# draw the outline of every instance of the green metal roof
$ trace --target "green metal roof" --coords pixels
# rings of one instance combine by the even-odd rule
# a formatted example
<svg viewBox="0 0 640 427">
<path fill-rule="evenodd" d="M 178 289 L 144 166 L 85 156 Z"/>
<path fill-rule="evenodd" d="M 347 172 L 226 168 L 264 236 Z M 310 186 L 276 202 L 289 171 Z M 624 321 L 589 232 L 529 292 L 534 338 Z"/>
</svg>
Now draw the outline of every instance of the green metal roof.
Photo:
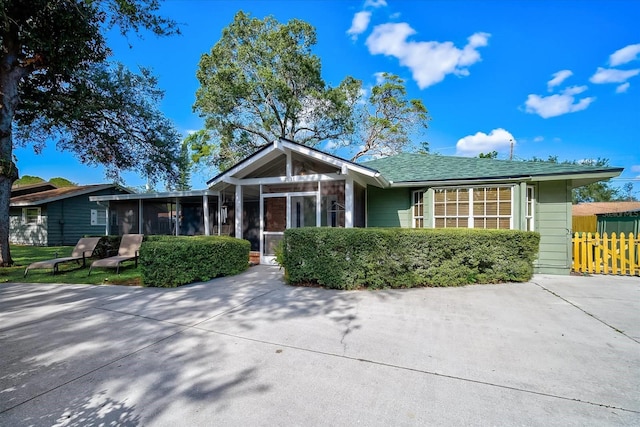
<svg viewBox="0 0 640 427">
<path fill-rule="evenodd" d="M 617 168 L 585 165 L 579 164 L 562 164 L 546 162 L 517 161 L 488 159 L 473 157 L 459 157 L 412 153 L 404 153 L 394 156 L 363 162 L 362 165 L 379 171 L 388 181 L 395 183 L 406 183 L 417 182 L 498 179 L 514 179 L 530 177 L 557 176 L 581 174 L 609 173 L 614 176 L 622 172 L 623 168 Z"/>
</svg>

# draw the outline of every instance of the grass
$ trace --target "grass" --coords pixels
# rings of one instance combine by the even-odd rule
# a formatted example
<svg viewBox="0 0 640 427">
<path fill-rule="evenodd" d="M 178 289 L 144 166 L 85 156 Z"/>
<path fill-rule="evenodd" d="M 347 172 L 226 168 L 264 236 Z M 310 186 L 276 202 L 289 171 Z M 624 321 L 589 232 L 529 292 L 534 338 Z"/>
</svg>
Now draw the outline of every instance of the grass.
<svg viewBox="0 0 640 427">
<path fill-rule="evenodd" d="M 73 246 L 40 247 L 30 246 L 10 245 L 14 266 L 6 268 L 0 268 L 0 283 L 10 282 L 19 283 L 57 283 L 80 284 L 110 284 L 136 286 L 141 285 L 141 275 L 139 269 L 135 267 L 133 262 L 125 262 L 120 268 L 120 275 L 116 274 L 116 269 L 100 268 L 92 271 L 91 276 L 88 276 L 89 266 L 93 259 L 88 260 L 86 268 L 82 268 L 82 261 L 78 265 L 74 262 L 59 264 L 59 274 L 52 275 L 52 269 L 44 269 L 30 270 L 26 278 L 24 276 L 25 267 L 33 262 L 61 257 L 71 256 Z"/>
</svg>

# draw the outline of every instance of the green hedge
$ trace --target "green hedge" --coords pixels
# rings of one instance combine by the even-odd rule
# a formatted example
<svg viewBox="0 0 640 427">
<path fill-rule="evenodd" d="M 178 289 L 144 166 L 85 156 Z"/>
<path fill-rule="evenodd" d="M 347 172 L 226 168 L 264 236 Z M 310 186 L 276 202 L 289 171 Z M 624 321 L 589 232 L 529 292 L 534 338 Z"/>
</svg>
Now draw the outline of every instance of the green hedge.
<svg viewBox="0 0 640 427">
<path fill-rule="evenodd" d="M 250 246 L 249 241 L 223 236 L 149 236 L 148 240 L 143 243 L 140 249 L 139 262 L 144 286 L 156 287 L 174 287 L 198 281 L 205 281 L 217 277 L 237 274 L 247 269 Z"/>
<path fill-rule="evenodd" d="M 341 289 L 372 288 L 403 288 L 421 286 L 453 286 L 477 283 L 492 283 L 529 280 L 533 273 L 533 262 L 538 253 L 539 233 L 510 230 L 436 229 L 421 230 L 389 228 L 378 229 L 300 228 L 286 230 L 277 260 L 285 269 L 287 281 L 292 284 L 318 284 L 331 288 Z"/>
</svg>

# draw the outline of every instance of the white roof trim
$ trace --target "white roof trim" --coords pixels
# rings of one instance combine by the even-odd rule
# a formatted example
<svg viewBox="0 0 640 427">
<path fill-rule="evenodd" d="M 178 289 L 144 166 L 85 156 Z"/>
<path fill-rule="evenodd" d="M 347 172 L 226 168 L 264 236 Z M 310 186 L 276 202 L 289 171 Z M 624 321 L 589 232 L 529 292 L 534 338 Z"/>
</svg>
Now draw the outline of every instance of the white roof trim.
<svg viewBox="0 0 640 427">
<path fill-rule="evenodd" d="M 274 141 L 272 145 L 265 147 L 259 151 L 243 160 L 228 170 L 207 182 L 208 187 L 212 187 L 221 182 L 242 182 L 242 180 L 236 181 L 233 177 L 233 175 L 262 159 L 269 154 L 276 150 L 284 152 L 288 151 L 300 154 L 334 166 L 340 169 L 341 173 L 346 174 L 350 171 L 372 178 L 382 187 L 386 187 L 389 183 L 381 175 L 378 171 L 320 151 L 315 149 L 303 146 L 282 138 Z"/>
</svg>

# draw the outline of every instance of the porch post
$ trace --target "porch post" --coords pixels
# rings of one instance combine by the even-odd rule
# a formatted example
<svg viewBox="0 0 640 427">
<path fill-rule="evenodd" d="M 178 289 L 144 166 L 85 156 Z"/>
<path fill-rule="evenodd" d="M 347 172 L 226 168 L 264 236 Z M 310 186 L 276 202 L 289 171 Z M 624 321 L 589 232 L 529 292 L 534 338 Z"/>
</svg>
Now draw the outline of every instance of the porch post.
<svg viewBox="0 0 640 427">
<path fill-rule="evenodd" d="M 243 210 L 242 201 L 242 185 L 236 185 L 235 190 L 235 237 L 242 239 L 242 234 L 243 216 L 242 214 Z"/>
<path fill-rule="evenodd" d="M 209 211 L 208 196 L 207 194 L 203 195 L 203 204 L 204 226 L 204 231 L 206 236 L 210 235 Z"/>
<path fill-rule="evenodd" d="M 108 201 L 106 212 L 106 216 L 105 235 L 107 235 L 108 237 L 110 230 L 110 207 L 111 203 L 109 202 Z"/>
<path fill-rule="evenodd" d="M 218 212 L 217 218 L 218 224 L 218 230 L 217 235 L 219 236 L 221 235 L 222 221 L 222 201 L 223 195 L 222 191 L 221 191 L 218 196 L 217 206 Z"/>
<path fill-rule="evenodd" d="M 143 213 L 143 208 L 142 199 L 138 199 L 138 213 L 139 217 L 138 232 L 140 234 L 144 234 L 144 229 L 143 231 L 144 226 Z"/>
<path fill-rule="evenodd" d="M 345 183 L 345 228 L 353 228 L 353 222 L 354 200 L 354 185 L 353 178 L 349 176 L 346 176 Z"/>
<path fill-rule="evenodd" d="M 323 212 L 321 210 L 322 206 L 321 201 L 322 203 L 322 181 L 318 181 L 318 187 L 316 199 L 316 227 L 320 227 L 322 223 L 322 216 Z"/>
<path fill-rule="evenodd" d="M 175 201 L 176 206 L 175 219 L 175 236 L 179 236 L 180 234 L 179 230 L 180 228 L 180 213 L 179 215 L 180 209 L 180 205 L 179 198 L 176 198 Z"/>
</svg>

